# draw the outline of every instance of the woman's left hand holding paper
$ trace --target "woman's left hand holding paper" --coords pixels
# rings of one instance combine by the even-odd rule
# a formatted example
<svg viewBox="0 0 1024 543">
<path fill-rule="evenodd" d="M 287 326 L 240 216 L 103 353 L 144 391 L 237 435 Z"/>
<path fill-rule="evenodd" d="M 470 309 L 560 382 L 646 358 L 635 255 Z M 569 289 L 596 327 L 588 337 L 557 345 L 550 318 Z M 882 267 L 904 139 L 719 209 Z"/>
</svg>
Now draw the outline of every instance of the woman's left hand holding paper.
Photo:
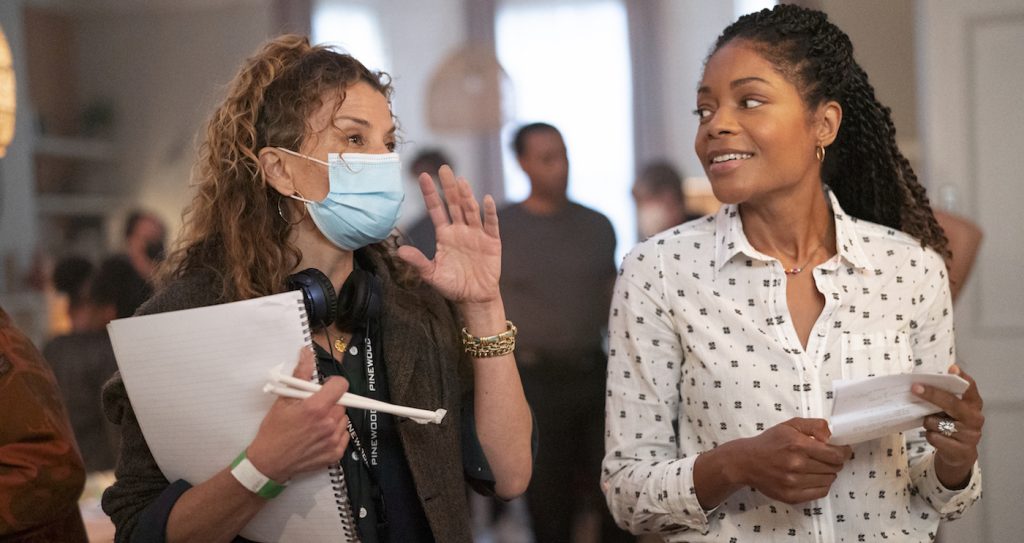
<svg viewBox="0 0 1024 543">
<path fill-rule="evenodd" d="M 935 472 L 940 481 L 948 489 L 959 489 L 965 487 L 969 480 L 975 463 L 978 457 L 978 445 L 980 441 L 985 418 L 982 412 L 983 402 L 975 380 L 955 365 L 950 368 L 950 373 L 958 375 L 969 382 L 969 386 L 960 399 L 947 391 L 919 384 L 914 385 L 913 392 L 923 399 L 943 409 L 944 413 L 925 417 L 926 440 L 936 448 Z"/>
</svg>

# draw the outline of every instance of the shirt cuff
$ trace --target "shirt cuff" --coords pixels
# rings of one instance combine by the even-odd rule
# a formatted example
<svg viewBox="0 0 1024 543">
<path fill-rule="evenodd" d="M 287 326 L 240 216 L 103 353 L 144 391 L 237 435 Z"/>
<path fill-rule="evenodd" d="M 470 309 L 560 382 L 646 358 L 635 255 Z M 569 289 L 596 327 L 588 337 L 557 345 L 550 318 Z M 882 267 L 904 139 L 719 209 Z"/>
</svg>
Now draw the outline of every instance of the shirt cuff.
<svg viewBox="0 0 1024 543">
<path fill-rule="evenodd" d="M 693 470 L 697 455 L 673 462 L 672 469 L 663 470 L 663 486 L 666 490 L 664 495 L 666 503 L 666 521 L 664 528 L 670 529 L 686 527 L 706 535 L 710 529 L 710 516 L 717 508 L 713 508 L 709 511 L 705 511 L 697 497 L 693 480 Z"/>
<path fill-rule="evenodd" d="M 935 452 L 932 452 L 927 459 L 915 466 L 912 475 L 913 480 L 918 481 L 917 487 L 922 496 L 940 515 L 943 520 L 953 520 L 958 518 L 981 497 L 981 472 L 977 460 L 973 465 L 969 480 L 963 489 L 955 490 L 948 489 L 939 480 L 934 470 Z"/>
<path fill-rule="evenodd" d="M 130 543 L 164 543 L 166 539 L 166 527 L 171 511 L 179 498 L 193 486 L 189 483 L 179 479 L 164 489 L 158 497 L 143 510 L 139 516 L 138 522 L 131 536 Z"/>
</svg>

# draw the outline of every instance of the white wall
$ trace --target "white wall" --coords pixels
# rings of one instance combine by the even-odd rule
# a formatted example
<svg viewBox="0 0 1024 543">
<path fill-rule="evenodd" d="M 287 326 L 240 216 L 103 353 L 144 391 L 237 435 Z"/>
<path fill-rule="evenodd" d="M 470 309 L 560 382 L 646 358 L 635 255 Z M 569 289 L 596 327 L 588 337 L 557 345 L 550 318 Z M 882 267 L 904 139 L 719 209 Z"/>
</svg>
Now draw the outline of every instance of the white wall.
<svg viewBox="0 0 1024 543">
<path fill-rule="evenodd" d="M 114 12 L 81 13 L 78 17 L 79 77 L 83 104 L 96 97 L 108 98 L 114 103 L 116 118 L 116 142 L 120 151 L 121 182 L 127 198 L 160 214 L 176 229 L 183 208 L 189 202 L 191 194 L 187 187 L 194 158 L 195 142 L 209 114 L 226 91 L 226 86 L 243 62 L 272 32 L 270 0 L 251 0 L 243 2 L 216 3 L 209 7 L 194 3 L 180 7 Z"/>
<path fill-rule="evenodd" d="M 944 543 L 964 541 L 1020 541 L 1020 505 L 1024 500 L 1024 470 L 1018 457 L 1024 443 L 1020 420 L 1024 417 L 1024 374 L 1020 369 L 1020 353 L 1024 351 L 1024 291 L 1020 287 L 1020 264 L 1024 259 L 1021 241 L 1024 231 L 1019 205 L 1024 199 L 1024 186 L 1020 181 L 1024 158 L 1017 148 L 1024 135 L 1024 99 L 1020 90 L 1024 83 L 1024 4 L 1019 0 L 918 0 L 915 7 L 918 18 L 917 47 L 921 86 L 920 129 L 926 177 L 936 184 L 956 187 L 961 197 L 958 211 L 975 219 L 986 233 L 971 279 L 966 285 L 955 309 L 958 362 L 975 377 L 985 401 L 986 421 L 980 451 L 985 498 L 961 520 L 939 530 Z"/>
<path fill-rule="evenodd" d="M 838 0 L 823 0 L 822 7 L 832 22 L 848 34 L 854 46 L 855 59 L 867 73 L 880 101 L 892 109 L 892 117 L 897 130 L 897 141 L 902 151 L 916 169 L 920 164 L 920 147 L 918 139 L 917 106 L 918 87 L 916 74 L 915 45 L 914 5 L 912 0 L 860 0 L 853 2 Z"/>
</svg>

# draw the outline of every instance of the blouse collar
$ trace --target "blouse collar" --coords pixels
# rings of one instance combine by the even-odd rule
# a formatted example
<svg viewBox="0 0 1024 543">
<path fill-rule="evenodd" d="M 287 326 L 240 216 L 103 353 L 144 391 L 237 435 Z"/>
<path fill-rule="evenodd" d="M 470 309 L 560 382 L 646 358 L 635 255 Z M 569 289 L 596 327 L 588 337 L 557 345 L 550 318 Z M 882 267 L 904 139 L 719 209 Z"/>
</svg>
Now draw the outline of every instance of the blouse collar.
<svg viewBox="0 0 1024 543">
<path fill-rule="evenodd" d="M 714 265 L 716 272 L 741 253 L 756 260 L 769 261 L 776 259 L 757 250 L 751 245 L 743 230 L 742 222 L 737 204 L 722 205 L 715 217 L 715 240 L 716 244 Z M 847 215 L 833 192 L 826 187 L 826 191 L 831 207 L 835 227 L 837 252 L 840 260 L 844 261 L 852 268 L 858 270 L 870 269 L 872 266 L 863 247 L 866 239 L 857 233 L 856 228 L 857 218 Z M 838 261 L 823 264 L 832 269 L 838 268 Z"/>
</svg>

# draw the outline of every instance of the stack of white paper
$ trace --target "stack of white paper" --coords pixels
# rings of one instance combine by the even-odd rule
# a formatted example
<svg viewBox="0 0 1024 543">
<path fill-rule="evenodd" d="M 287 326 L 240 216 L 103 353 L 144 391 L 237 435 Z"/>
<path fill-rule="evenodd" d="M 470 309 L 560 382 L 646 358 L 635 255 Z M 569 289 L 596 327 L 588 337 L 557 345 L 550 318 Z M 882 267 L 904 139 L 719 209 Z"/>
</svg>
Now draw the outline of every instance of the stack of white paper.
<svg viewBox="0 0 1024 543">
<path fill-rule="evenodd" d="M 261 392 L 271 368 L 283 364 L 285 372 L 292 373 L 301 348 L 310 346 L 301 293 L 296 291 L 239 302 L 118 320 L 108 326 L 118 365 L 141 429 L 160 469 L 171 482 L 181 478 L 193 484 L 202 483 L 227 466 L 251 442 L 276 396 Z M 240 534 L 255 541 L 307 542 L 346 541 L 332 480 L 327 468 L 296 477 L 282 494 L 269 502 Z"/>
<path fill-rule="evenodd" d="M 921 426 L 924 417 L 942 411 L 940 408 L 919 398 L 911 392 L 912 385 L 918 383 L 943 389 L 959 396 L 965 392 L 969 385 L 966 381 L 958 376 L 949 374 L 899 374 L 851 380 L 837 380 L 833 382 L 834 402 L 830 423 L 832 434 L 830 444 L 847 445 L 862 442 Z"/>
</svg>

